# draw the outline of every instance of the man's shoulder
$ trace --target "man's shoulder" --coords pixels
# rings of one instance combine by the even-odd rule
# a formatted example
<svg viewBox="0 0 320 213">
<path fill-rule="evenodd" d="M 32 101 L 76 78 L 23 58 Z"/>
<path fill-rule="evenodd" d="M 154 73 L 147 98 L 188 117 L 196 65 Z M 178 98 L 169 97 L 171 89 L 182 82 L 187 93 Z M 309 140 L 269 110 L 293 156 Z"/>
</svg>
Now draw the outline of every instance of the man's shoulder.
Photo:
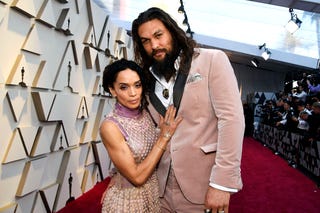
<svg viewBox="0 0 320 213">
<path fill-rule="evenodd" d="M 195 48 L 195 56 L 199 58 L 199 59 L 202 58 L 206 58 L 211 57 L 209 58 L 223 57 L 227 57 L 226 53 L 223 50 L 211 48 Z"/>
<path fill-rule="evenodd" d="M 208 54 L 213 55 L 211 54 L 215 55 L 219 55 L 221 54 L 226 55 L 226 54 L 223 50 L 212 48 L 204 48 L 200 47 L 202 48 L 195 48 L 195 53 L 198 53 L 200 55 Z"/>
</svg>

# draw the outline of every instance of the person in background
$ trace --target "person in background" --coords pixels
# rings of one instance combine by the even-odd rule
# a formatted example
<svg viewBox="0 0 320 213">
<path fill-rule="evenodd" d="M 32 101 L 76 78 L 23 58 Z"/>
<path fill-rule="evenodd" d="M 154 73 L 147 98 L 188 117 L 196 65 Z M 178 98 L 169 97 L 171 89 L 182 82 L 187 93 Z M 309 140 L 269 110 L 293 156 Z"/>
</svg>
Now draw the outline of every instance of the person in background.
<svg viewBox="0 0 320 213">
<path fill-rule="evenodd" d="M 298 123 L 298 119 L 295 115 L 294 111 L 291 105 L 293 104 L 289 101 L 284 101 L 284 112 L 281 114 L 282 118 L 280 121 L 276 122 L 276 127 L 278 127 L 281 129 L 283 129 L 289 131 L 296 132 L 297 130 Z"/>
<path fill-rule="evenodd" d="M 293 93 L 292 96 L 295 97 L 304 102 L 306 102 L 307 96 L 308 95 L 305 91 L 302 85 L 299 85 L 296 91 L 296 92 Z"/>
<path fill-rule="evenodd" d="M 312 76 L 308 76 L 307 83 L 309 91 L 309 96 L 318 96 L 320 93 L 320 80 L 318 76 L 319 75 L 310 75 Z"/>
<path fill-rule="evenodd" d="M 148 77 L 149 83 L 148 94 L 151 103 L 148 108 L 158 124 L 157 113 L 164 114 L 172 103 L 177 109 L 177 116 L 182 116 L 183 120 L 168 144 L 165 152 L 160 161 L 157 171 L 159 179 L 162 212 L 190 212 L 194 213 L 213 212 L 229 212 L 230 195 L 242 189 L 242 183 L 240 166 L 242 153 L 242 148 L 245 125 L 242 103 L 236 78 L 230 62 L 226 54 L 222 50 L 198 48 L 196 42 L 181 29 L 169 14 L 158 8 L 153 7 L 139 14 L 132 24 L 132 33 L 135 61 L 142 66 Z"/>
<path fill-rule="evenodd" d="M 310 115 L 309 113 L 305 111 L 301 111 L 299 114 L 298 121 L 297 129 L 299 134 L 304 135 L 304 137 L 307 133 L 309 129 L 309 125 L 307 121 L 306 121 L 309 115 Z"/>
<path fill-rule="evenodd" d="M 158 181 L 155 173 L 155 169 L 157 164 L 165 150 L 168 143 L 182 119 L 179 117 L 175 118 L 176 109 L 171 105 L 164 116 L 160 116 L 159 133 L 156 129 L 155 125 L 146 108 L 147 104 L 145 93 L 145 78 L 142 70 L 135 62 L 122 59 L 113 63 L 105 67 L 103 75 L 103 89 L 117 99 L 113 111 L 105 118 L 100 127 L 100 134 L 103 142 L 108 152 L 110 158 L 116 169 L 116 173 L 114 174 L 108 187 L 102 198 L 102 212 L 108 212 L 112 213 L 117 212 L 137 212 L 141 213 L 160 212 L 160 204 L 158 194 Z"/>
<path fill-rule="evenodd" d="M 307 83 L 308 77 L 307 73 L 303 73 L 301 78 L 298 82 L 298 85 L 301 85 L 304 91 L 308 91 L 308 84 Z"/>
<path fill-rule="evenodd" d="M 274 104 L 272 100 L 267 100 L 264 105 L 261 106 L 261 117 L 262 121 L 261 122 L 268 125 L 273 125 L 274 121 L 274 112 L 275 108 Z M 244 110 L 244 112 L 246 116 L 246 112 Z M 246 127 L 247 129 L 247 125 L 246 123 Z"/>
<path fill-rule="evenodd" d="M 305 120 L 308 122 L 309 126 L 308 134 L 307 139 L 308 142 L 312 143 L 318 140 L 320 140 L 320 102 L 317 101 L 312 104 L 312 110 L 311 115 L 308 115 L 308 116 Z"/>
<path fill-rule="evenodd" d="M 280 97 L 276 102 L 275 107 L 274 107 L 272 115 L 273 121 L 272 125 L 276 125 L 277 122 L 282 120 L 282 112 L 283 114 L 285 110 L 284 109 L 284 104 L 286 100 L 284 100 L 284 99 Z"/>
</svg>

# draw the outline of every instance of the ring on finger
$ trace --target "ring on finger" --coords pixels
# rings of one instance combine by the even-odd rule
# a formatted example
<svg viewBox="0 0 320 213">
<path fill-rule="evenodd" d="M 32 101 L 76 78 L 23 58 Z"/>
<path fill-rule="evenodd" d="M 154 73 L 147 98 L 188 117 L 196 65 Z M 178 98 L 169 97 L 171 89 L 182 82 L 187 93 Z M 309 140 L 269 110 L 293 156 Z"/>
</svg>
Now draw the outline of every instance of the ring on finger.
<svg viewBox="0 0 320 213">
<path fill-rule="evenodd" d="M 167 132 L 162 136 L 168 139 L 172 138 L 171 137 L 171 134 L 168 132 Z"/>
</svg>

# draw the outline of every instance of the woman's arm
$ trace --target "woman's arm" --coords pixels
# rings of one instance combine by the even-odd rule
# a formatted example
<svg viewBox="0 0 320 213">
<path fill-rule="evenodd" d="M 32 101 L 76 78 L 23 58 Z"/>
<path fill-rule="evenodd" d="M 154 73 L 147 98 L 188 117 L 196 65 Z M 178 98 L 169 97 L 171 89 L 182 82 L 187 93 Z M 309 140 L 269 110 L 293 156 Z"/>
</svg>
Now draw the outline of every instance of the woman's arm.
<svg viewBox="0 0 320 213">
<path fill-rule="evenodd" d="M 137 164 L 134 159 L 132 153 L 125 140 L 117 125 L 112 122 L 107 120 L 102 123 L 100 129 L 100 134 L 103 142 L 108 152 L 110 158 L 121 174 L 127 178 L 130 182 L 136 186 L 139 186 L 145 183 L 148 178 L 153 172 L 165 149 L 172 135 L 182 119 L 179 117 L 175 119 L 174 117 L 176 110 L 174 107 L 170 106 L 167 111 L 165 118 L 160 117 L 160 135 L 151 151 L 145 159 L 141 163 Z"/>
</svg>

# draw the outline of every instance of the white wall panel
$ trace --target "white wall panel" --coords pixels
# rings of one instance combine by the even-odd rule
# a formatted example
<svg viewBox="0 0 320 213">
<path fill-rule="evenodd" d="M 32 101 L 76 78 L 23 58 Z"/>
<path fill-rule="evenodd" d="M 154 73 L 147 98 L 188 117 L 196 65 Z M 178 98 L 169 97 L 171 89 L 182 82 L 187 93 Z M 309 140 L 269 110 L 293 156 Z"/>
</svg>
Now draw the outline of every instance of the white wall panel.
<svg viewBox="0 0 320 213">
<path fill-rule="evenodd" d="M 28 92 L 25 90 L 9 90 L 7 93 L 7 98 L 9 103 L 12 110 L 12 115 L 15 121 L 19 121 L 22 114 L 22 112 L 26 106 L 26 104 L 28 96 Z"/>
<path fill-rule="evenodd" d="M 13 204 L 9 204 L 5 206 L 4 205 L 1 209 L 0 207 L 0 213 L 10 213 L 15 212 L 15 211 L 17 207 L 17 203 L 11 203 Z"/>
<path fill-rule="evenodd" d="M 57 193 L 58 188 L 58 184 L 52 184 L 54 185 L 50 185 L 45 188 L 40 190 L 39 192 L 41 196 L 43 204 L 44 203 L 46 202 L 50 210 L 50 212 L 53 212 L 53 207 L 56 193 Z M 36 210 L 35 212 L 37 212 Z"/>
<path fill-rule="evenodd" d="M 12 203 L 16 203 L 18 199 L 15 197 L 19 183 L 20 179 L 22 175 L 23 169 L 25 165 L 25 161 L 14 161 L 16 162 L 12 162 L 9 164 L 1 164 L 1 177 L 0 186 L 1 190 L 0 197 L 0 206 L 3 207 L 7 205 Z"/>
<path fill-rule="evenodd" d="M 20 197 L 30 193 L 38 190 L 40 186 L 42 176 L 44 171 L 44 167 L 46 163 L 47 158 L 43 157 L 41 158 L 29 161 L 26 162 L 23 171 L 18 187 L 17 191 L 16 196 Z"/>
<path fill-rule="evenodd" d="M 36 17 L 38 21 L 40 21 L 48 25 L 54 27 L 57 21 L 57 17 L 55 16 L 56 12 L 55 13 L 54 5 L 55 1 L 44 1 L 43 8 L 44 6 L 43 10 L 40 10 Z"/>
<path fill-rule="evenodd" d="M 19 160 L 24 159 L 27 157 L 23 144 L 23 142 L 20 137 L 18 129 L 16 129 L 12 132 L 12 136 L 8 145 L 5 150 L 7 150 L 6 151 L 3 158 L 2 163 L 8 163 Z"/>
<path fill-rule="evenodd" d="M 23 15 L 14 10 L 9 9 L 6 15 L 3 19 L 0 25 L 0 33 L 1 37 L 0 42 L 1 49 L 0 54 L 0 69 L 4 78 L 6 79 L 8 78 L 13 67 L 20 52 L 26 37 L 32 25 L 31 20 L 26 18 L 27 17 Z"/>
<path fill-rule="evenodd" d="M 99 126 L 104 117 L 110 110 L 114 102 L 103 92 L 101 80 L 105 66 L 114 60 L 115 48 L 119 48 L 115 42 L 118 26 L 108 19 L 107 13 L 96 5 L 90 0 L 77 0 L 64 3 L 53 0 L 0 0 L 0 47 L 0 100 L 2 104 L 0 108 L 0 123 L 1 127 L 0 152 L 0 212 L 54 212 L 64 207 L 69 197 L 69 178 L 72 174 L 72 195 L 75 199 L 92 188 L 97 182 L 108 176 L 108 169 L 110 161 L 104 146 L 100 141 Z M 109 46 L 112 56 L 106 56 L 105 51 L 107 47 L 107 32 L 110 32 Z"/>
<path fill-rule="evenodd" d="M 32 17 L 36 17 L 36 15 L 41 7 L 44 1 L 45 0 L 40 0 L 36 1 L 32 0 L 15 0 L 17 1 L 13 1 L 12 5 L 10 6 L 16 9 L 20 10 L 26 14 Z"/>
<path fill-rule="evenodd" d="M 20 127 L 18 128 L 20 135 L 21 138 L 26 151 L 27 155 L 31 155 L 32 149 L 33 146 L 36 139 L 37 133 L 39 128 L 36 126 L 23 126 L 25 127 Z"/>
</svg>

